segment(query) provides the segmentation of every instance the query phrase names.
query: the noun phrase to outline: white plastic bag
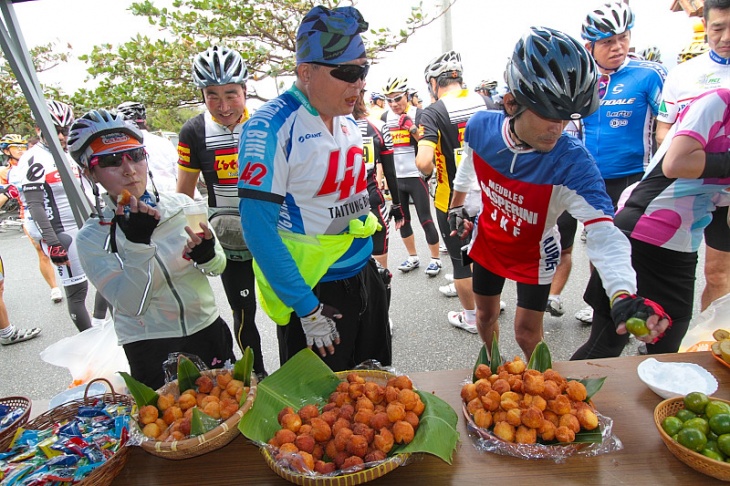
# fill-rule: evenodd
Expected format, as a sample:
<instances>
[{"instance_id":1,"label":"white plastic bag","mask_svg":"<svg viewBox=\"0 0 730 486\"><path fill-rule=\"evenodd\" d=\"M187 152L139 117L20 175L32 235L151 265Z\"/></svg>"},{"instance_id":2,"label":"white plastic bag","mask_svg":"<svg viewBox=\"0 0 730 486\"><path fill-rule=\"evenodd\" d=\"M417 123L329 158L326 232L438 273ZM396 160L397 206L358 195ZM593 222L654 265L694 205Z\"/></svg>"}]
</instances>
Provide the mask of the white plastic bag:
<instances>
[{"instance_id":1,"label":"white plastic bag","mask_svg":"<svg viewBox=\"0 0 730 486\"><path fill-rule=\"evenodd\" d=\"M111 382L116 391L122 391L126 389L123 379L117 374L118 370L129 372L129 365L123 348L117 344L117 338L112 320L107 320L102 324L61 340L49 346L40 353L41 359L52 365L68 368L74 381L69 385L72 387L87 383L95 378L105 378Z\"/></svg>"},{"instance_id":2,"label":"white plastic bag","mask_svg":"<svg viewBox=\"0 0 730 486\"><path fill-rule=\"evenodd\" d=\"M690 321L689 329L681 343L679 352L685 352L689 348L701 342L710 342L715 341L711 334L716 330L722 328L730 331L730 293L716 300L704 311ZM706 350L704 346L695 350Z\"/></svg>"}]
</instances>

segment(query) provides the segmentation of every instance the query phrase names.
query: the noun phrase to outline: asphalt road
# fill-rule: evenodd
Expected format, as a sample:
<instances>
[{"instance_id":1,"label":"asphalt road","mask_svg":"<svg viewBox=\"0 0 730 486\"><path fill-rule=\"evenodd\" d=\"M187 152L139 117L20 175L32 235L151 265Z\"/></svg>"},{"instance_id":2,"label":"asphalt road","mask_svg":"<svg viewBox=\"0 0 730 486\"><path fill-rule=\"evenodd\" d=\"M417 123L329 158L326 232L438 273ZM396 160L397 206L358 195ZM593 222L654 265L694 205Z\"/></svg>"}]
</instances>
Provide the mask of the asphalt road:
<instances>
[{"instance_id":1,"label":"asphalt road","mask_svg":"<svg viewBox=\"0 0 730 486\"><path fill-rule=\"evenodd\" d=\"M65 302L55 305L50 299L50 291L39 273L35 252L21 231L3 229L0 233L0 252L6 269L4 298L12 323L19 327L40 327L44 330L37 339L11 346L0 346L0 397L21 395L36 399L48 399L67 388L72 380L68 369L47 364L40 359L39 353L48 346L63 338L77 333L67 313ZM481 346L480 337L450 326L445 315L449 310L458 310L458 299L445 297L439 293L438 287L447 283L444 275L451 272L451 262L443 255L443 269L440 275L430 279L424 272L425 265L407 274L394 270L391 316L394 327L394 367L398 373L467 368L473 365ZM554 360L566 360L587 339L590 329L573 318L574 313L583 307L582 294L588 275L588 264L585 254L585 244L576 238L573 272L563 295L566 314L558 319L546 314L544 324L545 336ZM500 345L503 356L511 357L521 352L515 342L512 326L516 301L515 284L508 281L503 296L508 306L500 319L501 329ZM260 311L257 320L262 337L264 358L269 373L279 368L275 324ZM407 255L400 236L391 234L390 266L395 268ZM212 278L212 283L222 316L230 316L220 278ZM421 228L415 229L418 251L422 262L428 262L428 253ZM623 353L630 355L637 354L637 342L632 340ZM94 290L91 286L86 306L92 311ZM698 274L697 290L698 295L704 284L701 270Z\"/></svg>"}]
</instances>

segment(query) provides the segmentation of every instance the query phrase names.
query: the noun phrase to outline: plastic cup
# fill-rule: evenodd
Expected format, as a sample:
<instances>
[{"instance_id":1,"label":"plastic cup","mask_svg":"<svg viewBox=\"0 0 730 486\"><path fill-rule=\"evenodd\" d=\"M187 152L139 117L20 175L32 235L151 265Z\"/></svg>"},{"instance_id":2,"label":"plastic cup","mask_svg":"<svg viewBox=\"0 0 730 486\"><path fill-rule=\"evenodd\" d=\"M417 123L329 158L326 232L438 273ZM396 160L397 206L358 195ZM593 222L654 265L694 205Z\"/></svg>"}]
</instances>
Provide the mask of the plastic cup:
<instances>
[{"instance_id":1,"label":"plastic cup","mask_svg":"<svg viewBox=\"0 0 730 486\"><path fill-rule=\"evenodd\" d=\"M206 201L202 200L196 200L182 207L187 221L187 225L196 233L203 233L203 227L199 224L208 222L208 207Z\"/></svg>"}]
</instances>

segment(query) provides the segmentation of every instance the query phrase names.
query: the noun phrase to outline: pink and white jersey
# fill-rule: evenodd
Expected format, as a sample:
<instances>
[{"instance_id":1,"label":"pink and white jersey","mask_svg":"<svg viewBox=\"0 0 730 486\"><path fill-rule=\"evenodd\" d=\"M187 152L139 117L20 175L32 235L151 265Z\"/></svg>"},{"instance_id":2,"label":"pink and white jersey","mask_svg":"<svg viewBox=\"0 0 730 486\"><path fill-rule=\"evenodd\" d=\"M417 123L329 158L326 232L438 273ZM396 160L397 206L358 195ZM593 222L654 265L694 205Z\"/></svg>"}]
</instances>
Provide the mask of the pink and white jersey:
<instances>
[{"instance_id":1,"label":"pink and white jersey","mask_svg":"<svg viewBox=\"0 0 730 486\"><path fill-rule=\"evenodd\" d=\"M615 219L616 225L632 238L675 251L696 252L703 240L703 231L712 219L712 212L718 206L730 206L730 178L700 179L669 179L662 174L662 162L673 137L683 135L696 139L708 153L726 152L730 150L730 89L717 89L701 94L684 109L651 162L643 179L625 191L619 203L619 211Z\"/></svg>"}]
</instances>

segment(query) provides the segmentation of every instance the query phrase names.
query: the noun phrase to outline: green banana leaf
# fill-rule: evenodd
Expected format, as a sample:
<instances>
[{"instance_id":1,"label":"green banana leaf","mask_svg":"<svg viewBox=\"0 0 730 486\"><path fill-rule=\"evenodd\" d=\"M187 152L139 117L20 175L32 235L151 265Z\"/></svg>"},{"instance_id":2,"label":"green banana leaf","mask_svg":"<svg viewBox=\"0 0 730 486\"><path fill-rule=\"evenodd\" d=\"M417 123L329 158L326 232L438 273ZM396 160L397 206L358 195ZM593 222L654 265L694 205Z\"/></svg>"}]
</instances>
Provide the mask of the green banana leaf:
<instances>
[{"instance_id":1,"label":"green banana leaf","mask_svg":"<svg viewBox=\"0 0 730 486\"><path fill-rule=\"evenodd\" d=\"M502 360L501 355L499 350L498 337L497 333L494 331L492 341L491 358L491 363L489 363L492 373L497 373L498 367L502 365Z\"/></svg>"},{"instance_id":2,"label":"green banana leaf","mask_svg":"<svg viewBox=\"0 0 730 486\"><path fill-rule=\"evenodd\" d=\"M178 357L177 377L180 393L182 393L189 389L197 390L196 380L201 376L200 369L187 357L181 354Z\"/></svg>"},{"instance_id":3,"label":"green banana leaf","mask_svg":"<svg viewBox=\"0 0 730 486\"><path fill-rule=\"evenodd\" d=\"M152 405L156 407L159 396L157 392L134 378L128 373L119 371L118 374L124 379L125 383L136 403L139 408L144 407L142 406Z\"/></svg>"},{"instance_id":4,"label":"green banana leaf","mask_svg":"<svg viewBox=\"0 0 730 486\"><path fill-rule=\"evenodd\" d=\"M290 406L296 410L307 404L315 404L322 406L327 403L330 395L341 381L338 377L315 353L307 348L298 353L258 385L256 398L252 407L243 417L239 423L239 430L247 438L256 442L265 443L272 438L280 426L277 421L278 414L283 408ZM455 411L444 401L432 394L418 391L426 407L413 443L393 450L399 453L430 453L451 464L452 455L459 437L456 427L458 419Z\"/></svg>"},{"instance_id":5,"label":"green banana leaf","mask_svg":"<svg viewBox=\"0 0 730 486\"><path fill-rule=\"evenodd\" d=\"M253 369L254 353L250 347L246 347L244 351L241 359L234 364L233 373L234 379L242 381L246 387L251 385L251 373ZM245 396L242 396L242 401L245 401Z\"/></svg>"},{"instance_id":6,"label":"green banana leaf","mask_svg":"<svg viewBox=\"0 0 730 486\"><path fill-rule=\"evenodd\" d=\"M473 369L472 381L475 382L477 381L476 372L477 369L480 364L484 364L488 366L490 363L487 351L486 345L483 345L480 350L478 357Z\"/></svg>"},{"instance_id":7,"label":"green banana leaf","mask_svg":"<svg viewBox=\"0 0 730 486\"><path fill-rule=\"evenodd\" d=\"M552 368L552 364L551 355L548 346L542 339L536 346L527 365L527 369L533 369L544 373L547 370Z\"/></svg>"}]
</instances>

